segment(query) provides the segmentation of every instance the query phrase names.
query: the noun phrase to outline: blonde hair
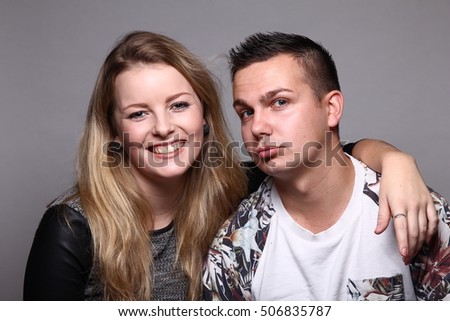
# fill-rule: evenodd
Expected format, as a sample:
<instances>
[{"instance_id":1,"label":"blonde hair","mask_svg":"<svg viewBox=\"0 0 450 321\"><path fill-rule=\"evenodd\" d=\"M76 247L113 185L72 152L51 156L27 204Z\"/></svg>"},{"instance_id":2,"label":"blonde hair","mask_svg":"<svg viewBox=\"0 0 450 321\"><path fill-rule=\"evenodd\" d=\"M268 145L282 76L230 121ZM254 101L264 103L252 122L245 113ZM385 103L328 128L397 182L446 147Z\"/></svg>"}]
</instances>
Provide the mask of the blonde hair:
<instances>
[{"instance_id":1,"label":"blonde hair","mask_svg":"<svg viewBox=\"0 0 450 321\"><path fill-rule=\"evenodd\" d=\"M210 129L197 162L189 171L186 185L178 203L174 220L177 250L177 257L189 281L187 300L198 300L201 295L201 273L204 259L210 244L219 227L232 212L246 193L247 183L238 158L229 147L230 137L220 105L220 99L214 78L201 62L181 44L163 35L149 32L137 31L125 35L115 46L107 57L99 73L89 106L84 132L80 143L77 161L77 182L79 194L90 228L93 240L93 261L103 285L106 300L148 300L152 298L152 257L149 232L146 227L152 226L152 209L129 170L124 164L125 159L107 148L106 153L103 147L116 136L112 115L114 108L114 84L116 77L136 64L164 63L177 69L190 83L203 105L205 119ZM221 164L210 162L220 156Z\"/></svg>"}]
</instances>

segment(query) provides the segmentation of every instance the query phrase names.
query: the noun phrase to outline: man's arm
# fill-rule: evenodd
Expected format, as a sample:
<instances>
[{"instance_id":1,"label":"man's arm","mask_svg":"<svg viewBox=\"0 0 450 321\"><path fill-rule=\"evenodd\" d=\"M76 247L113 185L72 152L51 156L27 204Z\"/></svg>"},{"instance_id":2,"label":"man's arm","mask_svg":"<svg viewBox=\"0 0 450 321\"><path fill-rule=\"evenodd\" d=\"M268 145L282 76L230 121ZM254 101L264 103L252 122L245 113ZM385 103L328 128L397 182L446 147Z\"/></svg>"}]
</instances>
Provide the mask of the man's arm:
<instances>
[{"instance_id":1,"label":"man's arm","mask_svg":"<svg viewBox=\"0 0 450 321\"><path fill-rule=\"evenodd\" d=\"M391 217L395 217L394 224L399 249L406 264L417 253L426 238L427 243L436 231L438 221L436 212L431 195L420 173L415 160L412 156L400 151L395 147L385 142L379 140L365 139L357 142L351 150L352 155L363 162L376 171L382 174L379 199L379 212L378 221L375 233L382 233L388 225Z\"/></svg>"}]
</instances>

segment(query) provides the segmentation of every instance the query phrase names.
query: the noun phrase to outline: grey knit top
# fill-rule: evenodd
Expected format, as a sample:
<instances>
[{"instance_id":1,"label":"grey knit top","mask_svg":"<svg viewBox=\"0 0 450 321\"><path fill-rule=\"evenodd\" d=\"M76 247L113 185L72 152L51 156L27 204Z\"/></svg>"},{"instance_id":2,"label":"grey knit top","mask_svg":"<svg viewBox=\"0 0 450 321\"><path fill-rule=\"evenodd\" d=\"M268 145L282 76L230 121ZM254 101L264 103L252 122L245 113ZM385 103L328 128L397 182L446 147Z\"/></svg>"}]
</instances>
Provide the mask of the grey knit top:
<instances>
[{"instance_id":1,"label":"grey knit top","mask_svg":"<svg viewBox=\"0 0 450 321\"><path fill-rule=\"evenodd\" d=\"M151 242L149 245L152 249L154 263L153 268L153 279L153 300L185 300L188 286L188 278L183 272L179 261L175 266L176 245L175 230L173 222L163 229L153 231L151 235ZM84 300L103 300L103 287L98 277L95 265L92 264L92 256L91 252L92 244L92 239L89 232L90 246L85 249L91 254L83 257L90 257L89 265L91 268L85 281L84 296ZM70 211L65 211L66 215L79 215L86 225L86 230L90 230L79 198L74 197L67 201L67 196L74 193L74 189L59 197L56 201L51 204L50 208L57 206L60 208L69 207ZM76 233L76 229L70 231ZM77 238L77 234L73 237ZM76 275L72 277L80 277Z\"/></svg>"}]
</instances>

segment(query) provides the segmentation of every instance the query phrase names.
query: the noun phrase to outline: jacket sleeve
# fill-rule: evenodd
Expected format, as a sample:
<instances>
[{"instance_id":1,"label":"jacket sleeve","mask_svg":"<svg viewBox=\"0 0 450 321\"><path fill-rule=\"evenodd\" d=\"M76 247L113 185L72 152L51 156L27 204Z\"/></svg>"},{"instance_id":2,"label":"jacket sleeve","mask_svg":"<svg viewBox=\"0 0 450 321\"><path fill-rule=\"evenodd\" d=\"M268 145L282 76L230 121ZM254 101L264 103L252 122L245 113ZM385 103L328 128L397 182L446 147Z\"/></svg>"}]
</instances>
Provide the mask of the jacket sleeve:
<instances>
[{"instance_id":1,"label":"jacket sleeve","mask_svg":"<svg viewBox=\"0 0 450 321\"><path fill-rule=\"evenodd\" d=\"M77 211L63 204L54 206L48 209L43 216L36 232L29 255L25 272L23 300L84 300L84 290L92 267L91 236L86 219Z\"/></svg>"}]
</instances>

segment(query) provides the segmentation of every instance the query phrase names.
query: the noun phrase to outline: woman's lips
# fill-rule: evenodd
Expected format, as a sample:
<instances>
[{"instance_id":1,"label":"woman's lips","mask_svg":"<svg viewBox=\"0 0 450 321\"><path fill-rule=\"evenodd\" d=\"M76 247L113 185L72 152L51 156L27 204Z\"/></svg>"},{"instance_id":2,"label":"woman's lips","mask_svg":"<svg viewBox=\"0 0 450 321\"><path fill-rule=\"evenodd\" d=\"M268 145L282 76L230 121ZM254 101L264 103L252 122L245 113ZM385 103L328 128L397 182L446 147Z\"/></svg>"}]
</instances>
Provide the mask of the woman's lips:
<instances>
[{"instance_id":1,"label":"woman's lips","mask_svg":"<svg viewBox=\"0 0 450 321\"><path fill-rule=\"evenodd\" d=\"M175 152L182 148L185 144L185 141L177 141L173 142L160 144L155 144L149 147L149 151L150 151L155 154L167 154Z\"/></svg>"}]
</instances>

